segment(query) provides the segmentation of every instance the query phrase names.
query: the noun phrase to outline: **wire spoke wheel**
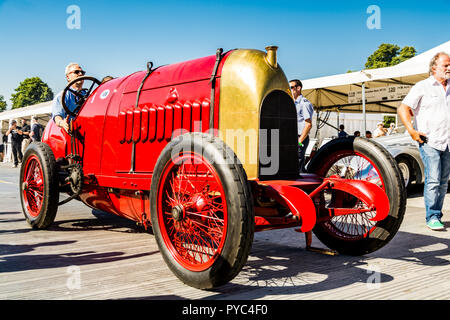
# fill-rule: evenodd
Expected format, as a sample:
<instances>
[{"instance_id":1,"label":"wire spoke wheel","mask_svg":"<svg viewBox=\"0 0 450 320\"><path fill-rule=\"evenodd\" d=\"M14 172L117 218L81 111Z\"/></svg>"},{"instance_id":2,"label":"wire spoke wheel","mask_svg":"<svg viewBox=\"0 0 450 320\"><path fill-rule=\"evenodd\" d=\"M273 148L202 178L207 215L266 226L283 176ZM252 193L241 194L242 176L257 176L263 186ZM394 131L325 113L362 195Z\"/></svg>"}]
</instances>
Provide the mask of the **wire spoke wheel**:
<instances>
[{"instance_id":1,"label":"wire spoke wheel","mask_svg":"<svg viewBox=\"0 0 450 320\"><path fill-rule=\"evenodd\" d=\"M33 142L28 147L23 157L23 164L20 171L20 181L21 190L20 194L23 212L28 223L35 229L46 229L52 224L55 218L58 206L59 190L58 180L55 159L50 147L46 144L41 142Z\"/></svg>"},{"instance_id":2,"label":"wire spoke wheel","mask_svg":"<svg viewBox=\"0 0 450 320\"><path fill-rule=\"evenodd\" d=\"M23 178L22 185L22 189L24 201L30 215L34 217L38 216L41 209L44 195L44 190L43 173L42 168L36 156L31 156L25 164L25 174Z\"/></svg>"},{"instance_id":3,"label":"wire spoke wheel","mask_svg":"<svg viewBox=\"0 0 450 320\"><path fill-rule=\"evenodd\" d=\"M368 181L377 185L384 190L384 185L383 180L379 171L371 161L365 156L361 154L343 151L334 155L324 167L325 168L329 167L328 171L324 173L324 177L337 176L344 179L359 180ZM375 226L376 222L369 220L376 215L376 211L369 211L361 213L345 215L334 217L325 223L332 232L343 239L354 240L363 238L368 236ZM324 190L323 195L326 209L336 207L347 208L368 209L367 205L353 196L341 191L332 191Z\"/></svg>"},{"instance_id":4,"label":"wire spoke wheel","mask_svg":"<svg viewBox=\"0 0 450 320\"><path fill-rule=\"evenodd\" d=\"M163 175L161 187L158 198L158 218L160 222L161 231L165 242L175 259L186 268L193 271L200 271L208 268L220 254L224 243L227 227L227 212L225 195L220 180L211 164L200 155L189 153L178 157L169 163Z\"/></svg>"},{"instance_id":5,"label":"wire spoke wheel","mask_svg":"<svg viewBox=\"0 0 450 320\"><path fill-rule=\"evenodd\" d=\"M344 254L359 255L375 251L387 244L395 235L403 219L406 205L406 199L404 186L399 168L394 158L380 145L374 141L363 138L350 137L335 139L320 148L308 166L309 172L317 174L322 177L337 177L345 179L366 181L376 184L385 192L389 200L389 215L381 221L370 221L377 213L366 206L361 200L350 194L337 190L323 190L316 199L318 205L318 215L319 221L314 228L314 232L319 239L330 248ZM358 209L359 213L342 215L331 217L326 213L333 208Z\"/></svg>"},{"instance_id":6,"label":"wire spoke wheel","mask_svg":"<svg viewBox=\"0 0 450 320\"><path fill-rule=\"evenodd\" d=\"M221 139L205 133L188 133L174 138L162 151L155 166L150 191L150 208L153 232L164 260L173 273L183 282L193 287L204 289L217 287L231 281L240 271L246 262L251 249L254 232L254 212L250 189L245 171L233 151Z\"/></svg>"}]
</instances>

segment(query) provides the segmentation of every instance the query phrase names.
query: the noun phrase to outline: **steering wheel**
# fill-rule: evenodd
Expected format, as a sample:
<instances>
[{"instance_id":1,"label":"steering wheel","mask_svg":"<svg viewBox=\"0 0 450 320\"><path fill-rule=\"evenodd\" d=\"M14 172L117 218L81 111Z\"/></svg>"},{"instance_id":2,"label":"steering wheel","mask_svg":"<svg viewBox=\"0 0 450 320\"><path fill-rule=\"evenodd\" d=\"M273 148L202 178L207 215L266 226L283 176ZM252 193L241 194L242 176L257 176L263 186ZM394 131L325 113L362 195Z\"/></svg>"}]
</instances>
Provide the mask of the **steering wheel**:
<instances>
[{"instance_id":1,"label":"steering wheel","mask_svg":"<svg viewBox=\"0 0 450 320\"><path fill-rule=\"evenodd\" d=\"M97 79L90 76L82 76L73 80L67 84L63 91L61 99L62 106L66 113L72 117L76 117L76 116L83 105L92 92L96 84L98 86L102 83ZM65 99L67 92L71 92L75 96L76 100L76 107L72 112L67 105ZM86 81L93 82L88 89L84 88L78 91L74 90L71 85L84 80L83 86Z\"/></svg>"}]
</instances>

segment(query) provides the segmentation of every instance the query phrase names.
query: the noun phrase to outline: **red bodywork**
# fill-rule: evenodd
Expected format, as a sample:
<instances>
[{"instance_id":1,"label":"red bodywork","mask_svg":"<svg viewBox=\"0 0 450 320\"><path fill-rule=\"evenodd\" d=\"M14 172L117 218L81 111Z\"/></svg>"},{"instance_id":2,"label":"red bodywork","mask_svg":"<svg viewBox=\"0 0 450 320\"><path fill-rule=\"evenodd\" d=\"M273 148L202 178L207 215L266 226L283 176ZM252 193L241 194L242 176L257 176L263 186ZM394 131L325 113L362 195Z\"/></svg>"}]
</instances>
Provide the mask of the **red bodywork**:
<instances>
[{"instance_id":1,"label":"red bodywork","mask_svg":"<svg viewBox=\"0 0 450 320\"><path fill-rule=\"evenodd\" d=\"M208 131L210 114L214 107L214 128L218 129L220 79L223 65L231 52L227 52L221 60L216 74L214 106L211 106L211 75L217 56L212 56L157 68L144 83L137 108L136 101L138 88L146 75L145 71L137 72L126 77L114 79L99 86L90 96L73 122L73 127L77 137L74 141L77 153L82 156L84 184L80 199L89 206L143 223L148 225L150 216L149 191L154 167L161 152L176 132ZM350 193L365 203L370 210L376 209L377 215L373 220L383 220L389 213L389 201L385 193L376 185L369 182L320 177L311 174L302 176L302 179L261 181L257 180L251 182L253 193L269 197L288 208L294 216L288 217L274 217L259 215L263 208L255 208L256 231L295 226L301 226L301 232L310 231L316 223L318 218L314 196L326 188L332 188ZM47 143L53 151L56 159L66 157L71 151L71 137L50 120L44 134L43 142ZM320 217L365 212L361 209L349 208L347 209L328 209ZM136 144L134 169L131 160L133 140Z\"/></svg>"}]
</instances>

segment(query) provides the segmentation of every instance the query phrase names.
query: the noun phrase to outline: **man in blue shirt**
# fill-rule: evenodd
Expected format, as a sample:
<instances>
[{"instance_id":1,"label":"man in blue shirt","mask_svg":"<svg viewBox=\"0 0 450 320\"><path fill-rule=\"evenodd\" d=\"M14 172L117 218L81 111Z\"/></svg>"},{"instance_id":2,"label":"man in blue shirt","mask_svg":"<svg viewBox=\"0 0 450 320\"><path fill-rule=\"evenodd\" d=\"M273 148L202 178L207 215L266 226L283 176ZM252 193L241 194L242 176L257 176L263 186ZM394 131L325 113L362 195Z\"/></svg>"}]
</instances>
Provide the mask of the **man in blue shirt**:
<instances>
[{"instance_id":1,"label":"man in blue shirt","mask_svg":"<svg viewBox=\"0 0 450 320\"><path fill-rule=\"evenodd\" d=\"M343 137L347 137L348 135L344 129L345 129L344 125L341 124L339 127L338 137L340 138Z\"/></svg>"},{"instance_id":2,"label":"man in blue shirt","mask_svg":"<svg viewBox=\"0 0 450 320\"><path fill-rule=\"evenodd\" d=\"M63 109L61 100L62 98L62 91L53 99L52 112L52 117L56 125L62 128L67 132L69 131L69 122L74 118L71 116L66 114L65 110ZM65 68L65 73L67 81L70 82L75 79L84 75L85 73L80 66L76 63L71 63ZM65 102L70 111L74 111L77 106L78 98L71 91L67 91L65 98ZM79 81L72 85L72 90L83 93L82 89L83 81Z\"/></svg>"},{"instance_id":3,"label":"man in blue shirt","mask_svg":"<svg viewBox=\"0 0 450 320\"><path fill-rule=\"evenodd\" d=\"M293 95L297 113L298 129L298 142L299 146L298 150L299 156L299 166L300 172L305 172L304 161L305 153L309 143L309 133L312 127L312 118L314 111L313 106L309 100L303 97L302 92L302 84L300 80L294 79L289 82L290 88Z\"/></svg>"}]
</instances>

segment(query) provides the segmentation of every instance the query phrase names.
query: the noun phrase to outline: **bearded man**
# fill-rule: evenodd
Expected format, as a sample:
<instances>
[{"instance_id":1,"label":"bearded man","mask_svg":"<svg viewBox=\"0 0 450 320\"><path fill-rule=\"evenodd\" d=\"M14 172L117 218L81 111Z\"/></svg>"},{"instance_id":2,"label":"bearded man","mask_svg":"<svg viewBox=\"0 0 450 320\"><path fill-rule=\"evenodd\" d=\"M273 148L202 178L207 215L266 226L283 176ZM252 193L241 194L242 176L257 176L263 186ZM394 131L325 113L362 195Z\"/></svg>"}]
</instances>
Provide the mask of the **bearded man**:
<instances>
[{"instance_id":1,"label":"bearded man","mask_svg":"<svg viewBox=\"0 0 450 320\"><path fill-rule=\"evenodd\" d=\"M426 213L426 222L428 227L433 230L445 230L442 220L442 211L445 195L447 191L450 172L450 76L450 58L448 53L440 52L432 58L429 69L430 77L415 84L402 102L398 110L399 116L412 138L419 143L420 154L424 164L425 173L424 197ZM411 116L415 116L416 128L411 123Z\"/></svg>"}]
</instances>

